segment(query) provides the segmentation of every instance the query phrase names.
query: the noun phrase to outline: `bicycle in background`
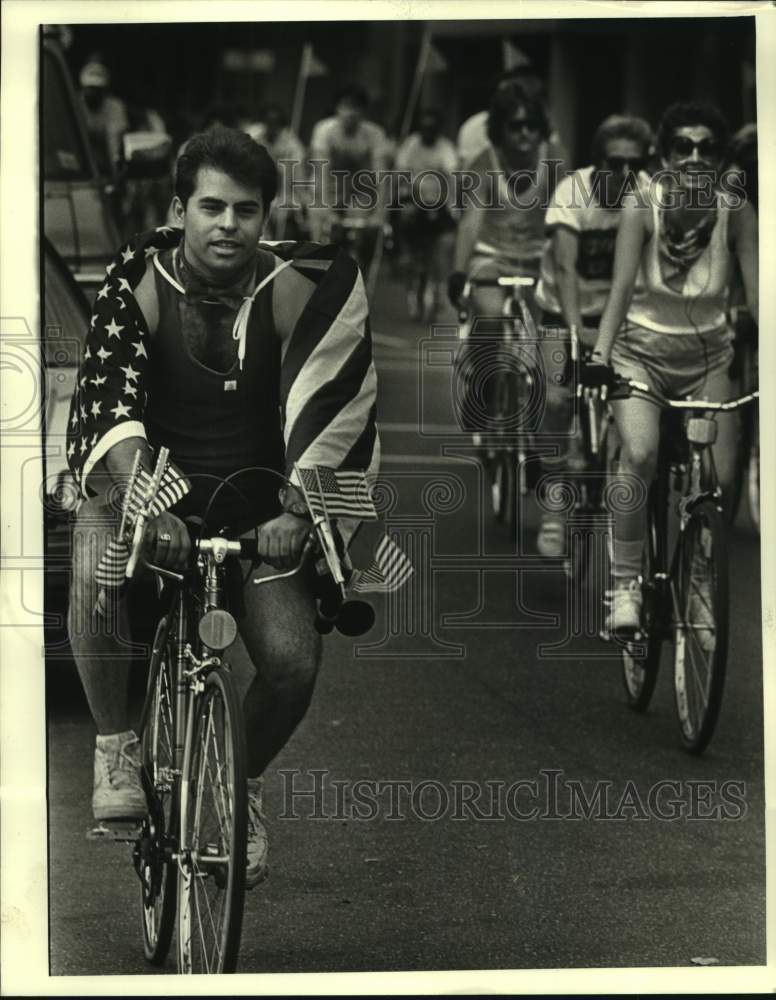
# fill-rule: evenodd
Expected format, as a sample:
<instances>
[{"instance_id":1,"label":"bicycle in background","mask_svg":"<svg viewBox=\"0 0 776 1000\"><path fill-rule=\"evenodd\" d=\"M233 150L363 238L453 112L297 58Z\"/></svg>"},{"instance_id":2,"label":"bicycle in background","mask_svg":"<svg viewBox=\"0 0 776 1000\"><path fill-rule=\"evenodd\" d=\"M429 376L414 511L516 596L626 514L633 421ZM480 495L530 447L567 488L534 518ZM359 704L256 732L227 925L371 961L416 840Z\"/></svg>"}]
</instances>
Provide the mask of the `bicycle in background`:
<instances>
[{"instance_id":1,"label":"bicycle in background","mask_svg":"<svg viewBox=\"0 0 776 1000\"><path fill-rule=\"evenodd\" d=\"M529 487L526 466L533 439L530 428L531 418L540 412L539 395L542 390L537 374L538 332L525 295L536 283L534 277L509 275L495 278L469 277L464 286L459 313L459 338L468 344L474 356L469 358L464 380L467 387L462 406L465 421L479 424L483 429L474 431L472 437L489 475L492 512L496 520L514 528L517 522L517 497L526 495ZM500 316L500 331L496 334L483 336L476 331L476 324L483 319L473 314L472 293L475 288L497 287L506 290Z\"/></svg>"}]
</instances>

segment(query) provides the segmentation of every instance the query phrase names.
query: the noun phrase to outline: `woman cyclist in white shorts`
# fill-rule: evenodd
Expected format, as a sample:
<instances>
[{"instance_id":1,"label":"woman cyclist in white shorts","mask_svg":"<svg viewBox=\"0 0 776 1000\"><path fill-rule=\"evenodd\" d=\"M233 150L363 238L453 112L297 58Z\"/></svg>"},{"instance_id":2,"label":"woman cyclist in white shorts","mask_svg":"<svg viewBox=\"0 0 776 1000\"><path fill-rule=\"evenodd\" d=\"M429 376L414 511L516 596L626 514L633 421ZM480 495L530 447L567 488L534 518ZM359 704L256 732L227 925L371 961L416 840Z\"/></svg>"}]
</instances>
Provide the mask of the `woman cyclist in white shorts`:
<instances>
[{"instance_id":1,"label":"woman cyclist in white shorts","mask_svg":"<svg viewBox=\"0 0 776 1000\"><path fill-rule=\"evenodd\" d=\"M602 316L588 381L601 379L595 365L610 366L623 377L640 380L665 397L699 397L718 402L734 394L728 372L732 358L732 334L725 311L735 260L739 264L750 314L757 317L757 220L751 206L724 174L729 130L722 113L712 105L685 101L667 108L657 132L657 147L664 169L655 175L647 196L637 196L624 205L616 245L612 289ZM624 634L638 628L641 608L640 576L646 512L644 506L631 512L618 512L615 519L613 562L614 592L605 630ZM621 444L620 472L650 483L655 475L661 410L652 402L636 396L612 402L614 417ZM732 482L737 415L719 414L714 458L723 491ZM632 296L639 268L644 287L643 295Z\"/></svg>"}]
</instances>

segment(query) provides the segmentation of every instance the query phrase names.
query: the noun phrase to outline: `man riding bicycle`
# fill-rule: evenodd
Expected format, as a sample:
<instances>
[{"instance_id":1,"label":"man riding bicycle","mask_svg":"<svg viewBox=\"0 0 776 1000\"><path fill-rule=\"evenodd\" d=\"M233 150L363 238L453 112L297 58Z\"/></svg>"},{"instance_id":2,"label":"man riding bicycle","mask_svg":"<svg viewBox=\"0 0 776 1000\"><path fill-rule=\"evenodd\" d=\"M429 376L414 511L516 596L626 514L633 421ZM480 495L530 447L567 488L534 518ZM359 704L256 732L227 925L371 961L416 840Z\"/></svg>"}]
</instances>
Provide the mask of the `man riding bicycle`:
<instances>
[{"instance_id":1,"label":"man riding bicycle","mask_svg":"<svg viewBox=\"0 0 776 1000\"><path fill-rule=\"evenodd\" d=\"M153 468L152 450L166 445L172 462L192 482L192 490L177 506L149 521L145 537L146 556L152 563L178 571L187 564L191 548L184 516L207 514L208 530L244 533L258 525L258 552L263 561L282 570L296 565L311 528L288 491L279 498L277 477L254 471L238 477L208 504L217 483L240 470L261 466L290 476L295 465L375 470L379 451L374 419L375 379L367 328L367 308L362 279L349 257L309 245L290 250L286 261L258 245L277 186L277 169L265 149L237 130L218 127L191 139L178 161L173 215L180 227L142 235L125 247L109 269L97 299L70 414L68 459L84 495L75 526L69 633L72 650L97 728L93 809L96 820L144 817L147 803L140 781L138 739L129 724L127 640L130 635L126 597L98 613L95 572L117 523L110 494L129 477L137 450L147 472ZM298 575L263 587L243 586L239 632L256 672L243 701L248 745L249 817L247 885L255 885L267 872L267 840L262 821L260 776L303 718L311 698L321 654L313 594Z\"/></svg>"},{"instance_id":2,"label":"man riding bicycle","mask_svg":"<svg viewBox=\"0 0 776 1000\"><path fill-rule=\"evenodd\" d=\"M441 134L441 116L437 110L428 108L420 112L418 131L410 135L398 149L396 157L396 170L409 173L409 181L402 193L401 238L406 248L406 281L409 318L433 320L444 293L444 281L451 270L456 223L451 211L452 176L457 166L457 155L452 142Z\"/></svg>"},{"instance_id":3,"label":"man riding bicycle","mask_svg":"<svg viewBox=\"0 0 776 1000\"><path fill-rule=\"evenodd\" d=\"M563 173L563 163L548 159L548 119L542 102L527 96L518 85L497 89L492 102L488 119L489 146L475 159L469 168L477 177L478 185L469 195L458 230L455 254L455 270L448 280L448 295L453 305L458 307L467 279L489 280L504 276L538 277L545 241L544 222L547 203L557 180ZM464 429L472 432L476 443L480 443L485 427L479 426L474 415L477 409L472 396L477 372L489 368L490 361L484 338L491 339L502 331L501 315L505 292L501 287L472 287L472 311L477 320L472 324L469 342L459 358L459 373L464 390L460 419ZM492 379L483 382L484 406L491 412Z\"/></svg>"},{"instance_id":4,"label":"man riding bicycle","mask_svg":"<svg viewBox=\"0 0 776 1000\"><path fill-rule=\"evenodd\" d=\"M652 180L648 194L626 198L615 249L615 265L611 291L602 317L591 367L584 377L591 383L610 377L612 368L623 377L640 382L667 398L693 397L722 402L731 396L732 333L725 313L734 261L740 266L748 309L755 319L758 314L757 218L742 194L723 185L729 130L722 113L711 104L688 102L671 105L661 118L656 143L665 170ZM613 599L605 631L629 634L639 627L642 602L639 580L645 531L645 507L617 512L614 525ZM659 442L660 410L653 402L635 395L611 402L621 447L619 471L648 485L654 478ZM733 476L736 441L736 414L726 412L718 416L713 455L723 495ZM645 282L642 296L632 295L639 269Z\"/></svg>"},{"instance_id":5,"label":"man riding bicycle","mask_svg":"<svg viewBox=\"0 0 776 1000\"><path fill-rule=\"evenodd\" d=\"M611 284L615 244L623 196L633 185L646 186L650 180L644 171L652 145L652 135L648 124L640 118L612 115L599 124L592 141L593 164L575 171L561 180L552 196L544 221L549 238L543 254L535 301L542 310L542 325L573 331L584 346L591 347L595 342L598 326ZM568 377L568 344L546 338L542 341L544 369L548 373L544 433L562 438L568 434L572 385ZM560 515L544 511L537 541L538 550L542 555L558 557L564 553L565 527ZM576 443L572 440L569 454L561 454L550 463L555 473L563 473L571 460Z\"/></svg>"},{"instance_id":6,"label":"man riding bicycle","mask_svg":"<svg viewBox=\"0 0 776 1000\"><path fill-rule=\"evenodd\" d=\"M340 244L345 242L347 225L358 226L354 243L356 260L365 272L368 268L373 255L378 230L384 222L378 177L388 166L388 142L383 128L365 117L368 104L367 93L360 86L350 86L343 89L337 98L335 114L316 123L313 129L310 142L310 161L322 161L322 166L315 169L316 197L308 212L313 239L320 242L327 239Z\"/></svg>"}]
</instances>

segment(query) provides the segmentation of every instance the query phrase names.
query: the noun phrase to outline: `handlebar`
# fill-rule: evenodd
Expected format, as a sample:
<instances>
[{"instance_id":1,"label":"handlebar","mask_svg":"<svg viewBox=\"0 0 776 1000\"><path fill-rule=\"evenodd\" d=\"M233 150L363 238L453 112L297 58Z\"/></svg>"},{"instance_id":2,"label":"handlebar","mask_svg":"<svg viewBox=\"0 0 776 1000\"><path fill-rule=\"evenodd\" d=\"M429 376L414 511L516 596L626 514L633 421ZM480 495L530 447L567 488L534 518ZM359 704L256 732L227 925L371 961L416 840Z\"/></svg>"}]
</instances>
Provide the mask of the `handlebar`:
<instances>
[{"instance_id":1,"label":"handlebar","mask_svg":"<svg viewBox=\"0 0 776 1000\"><path fill-rule=\"evenodd\" d=\"M613 386L614 391L625 389L633 390L653 401L663 408L690 411L694 410L716 412L730 412L759 399L759 389L743 396L722 402L718 402L699 399L690 399L678 400L665 397L655 391L645 384L636 380L616 377Z\"/></svg>"}]
</instances>

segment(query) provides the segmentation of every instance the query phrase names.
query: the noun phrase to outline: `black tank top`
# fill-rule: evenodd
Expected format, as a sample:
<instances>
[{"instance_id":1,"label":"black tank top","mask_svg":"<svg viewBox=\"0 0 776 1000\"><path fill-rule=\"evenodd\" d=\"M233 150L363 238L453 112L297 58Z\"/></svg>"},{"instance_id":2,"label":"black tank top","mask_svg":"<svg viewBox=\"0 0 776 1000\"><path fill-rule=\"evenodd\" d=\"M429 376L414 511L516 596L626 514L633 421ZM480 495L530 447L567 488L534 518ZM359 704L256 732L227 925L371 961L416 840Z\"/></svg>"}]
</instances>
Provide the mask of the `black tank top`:
<instances>
[{"instance_id":1,"label":"black tank top","mask_svg":"<svg viewBox=\"0 0 776 1000\"><path fill-rule=\"evenodd\" d=\"M235 346L235 361L228 373L217 372L197 360L190 352L182 327L183 294L153 267L159 307L159 324L152 340L145 422L150 444L169 447L171 460L192 480L192 493L173 509L181 516L192 514L202 516L218 483L213 476L223 479L239 470L260 466L283 470L284 451L280 415L280 343L275 331L272 310L272 282L256 296L250 313L243 370L239 368ZM209 528L260 523L281 510L276 496L281 482L276 476L260 473L245 473L232 480L245 497L241 499L234 490L224 486L217 494L207 518ZM229 338L236 313L221 303L197 305L214 330L219 326ZM273 255L261 250L257 257L257 284L276 264ZM159 262L168 274L174 275L171 250L159 254Z\"/></svg>"}]
</instances>

